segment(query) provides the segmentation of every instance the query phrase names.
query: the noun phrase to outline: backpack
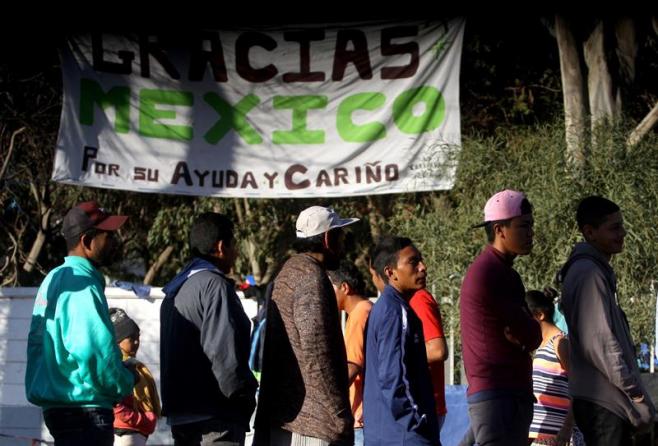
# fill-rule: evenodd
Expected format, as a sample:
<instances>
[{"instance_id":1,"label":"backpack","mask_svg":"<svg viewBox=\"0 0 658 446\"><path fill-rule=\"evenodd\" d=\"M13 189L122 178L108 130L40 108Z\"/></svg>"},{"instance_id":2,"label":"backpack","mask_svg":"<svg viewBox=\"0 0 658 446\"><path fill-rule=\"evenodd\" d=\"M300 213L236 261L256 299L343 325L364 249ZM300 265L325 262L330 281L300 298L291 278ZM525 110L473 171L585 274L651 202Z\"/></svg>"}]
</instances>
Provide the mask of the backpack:
<instances>
[{"instance_id":1,"label":"backpack","mask_svg":"<svg viewBox=\"0 0 658 446\"><path fill-rule=\"evenodd\" d=\"M262 364L265 336L265 332L267 317L267 312L268 304L271 298L274 283L270 282L266 287L263 300L257 315L253 318L254 326L251 336L251 343L249 359L249 367L254 372L260 373L262 370Z\"/></svg>"}]
</instances>

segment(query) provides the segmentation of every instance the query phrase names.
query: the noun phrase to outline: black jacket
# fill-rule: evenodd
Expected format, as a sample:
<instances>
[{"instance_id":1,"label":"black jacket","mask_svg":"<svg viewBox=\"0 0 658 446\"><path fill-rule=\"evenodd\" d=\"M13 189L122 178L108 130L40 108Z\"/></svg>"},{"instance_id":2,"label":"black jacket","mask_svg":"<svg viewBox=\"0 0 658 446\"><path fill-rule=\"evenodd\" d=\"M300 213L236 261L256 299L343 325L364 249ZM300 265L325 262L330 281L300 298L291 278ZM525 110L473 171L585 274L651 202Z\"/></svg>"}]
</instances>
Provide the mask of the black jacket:
<instances>
[{"instance_id":1,"label":"black jacket","mask_svg":"<svg viewBox=\"0 0 658 446\"><path fill-rule=\"evenodd\" d=\"M177 415L211 415L229 421L241 423L249 431L249 420L255 406L255 394L257 383L248 365L250 342L250 323L235 292L232 282L221 272L205 261L196 258L182 270L163 290L166 296L162 302L160 316L161 326L160 333L162 413L166 416Z\"/></svg>"}]
</instances>

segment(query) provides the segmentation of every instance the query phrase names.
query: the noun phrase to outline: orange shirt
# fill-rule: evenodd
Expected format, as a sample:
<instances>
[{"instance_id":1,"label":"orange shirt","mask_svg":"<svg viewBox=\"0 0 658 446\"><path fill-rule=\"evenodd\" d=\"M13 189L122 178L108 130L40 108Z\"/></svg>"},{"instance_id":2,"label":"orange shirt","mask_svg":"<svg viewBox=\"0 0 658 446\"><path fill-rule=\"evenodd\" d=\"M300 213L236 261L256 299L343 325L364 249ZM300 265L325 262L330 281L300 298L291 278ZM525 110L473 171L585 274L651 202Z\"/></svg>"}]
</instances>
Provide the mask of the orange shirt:
<instances>
[{"instance_id":1,"label":"orange shirt","mask_svg":"<svg viewBox=\"0 0 658 446\"><path fill-rule=\"evenodd\" d=\"M363 428L363 370L365 362L364 344L365 332L365 327L372 304L369 300L363 300L356 305L349 314L346 322L344 335L347 357L347 362L360 366L362 370L355 379L349 390L350 404L355 421L354 428Z\"/></svg>"},{"instance_id":2,"label":"orange shirt","mask_svg":"<svg viewBox=\"0 0 658 446\"><path fill-rule=\"evenodd\" d=\"M431 294L425 289L421 289L416 292L409 301L411 307L422 322L424 338L425 342L438 338L445 337L443 330L441 316L437 302ZM437 414L444 416L447 412L445 399L444 376L444 363L432 364L429 366L432 383L434 390L434 397L436 406Z\"/></svg>"}]
</instances>

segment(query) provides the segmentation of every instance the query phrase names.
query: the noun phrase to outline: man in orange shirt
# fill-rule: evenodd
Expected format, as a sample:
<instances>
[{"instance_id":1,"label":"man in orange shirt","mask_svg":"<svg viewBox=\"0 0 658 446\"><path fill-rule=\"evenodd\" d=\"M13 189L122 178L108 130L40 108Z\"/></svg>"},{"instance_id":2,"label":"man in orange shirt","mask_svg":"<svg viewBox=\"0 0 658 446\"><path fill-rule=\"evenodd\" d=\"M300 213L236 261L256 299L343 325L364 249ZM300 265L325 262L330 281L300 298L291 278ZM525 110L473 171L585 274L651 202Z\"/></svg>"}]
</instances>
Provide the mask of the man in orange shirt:
<instances>
[{"instance_id":1,"label":"man in orange shirt","mask_svg":"<svg viewBox=\"0 0 658 446\"><path fill-rule=\"evenodd\" d=\"M363 446L364 441L363 432L363 371L365 362L364 343L365 327L372 304L365 296L365 284L362 274L352 262L342 261L338 269L334 271L327 271L335 291L338 309L346 312L348 317L345 327L344 334L348 367L348 375L350 403L355 422L354 424L355 446Z\"/></svg>"}]
</instances>

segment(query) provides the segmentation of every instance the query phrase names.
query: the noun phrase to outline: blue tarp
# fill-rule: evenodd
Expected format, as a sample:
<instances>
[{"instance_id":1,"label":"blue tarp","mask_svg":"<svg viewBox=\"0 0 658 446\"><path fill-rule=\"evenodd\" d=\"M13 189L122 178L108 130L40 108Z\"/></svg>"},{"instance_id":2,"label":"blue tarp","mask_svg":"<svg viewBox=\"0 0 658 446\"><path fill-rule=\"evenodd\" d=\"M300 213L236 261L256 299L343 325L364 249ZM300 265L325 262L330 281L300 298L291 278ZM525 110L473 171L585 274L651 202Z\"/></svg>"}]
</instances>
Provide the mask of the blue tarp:
<instances>
[{"instance_id":1,"label":"blue tarp","mask_svg":"<svg viewBox=\"0 0 658 446\"><path fill-rule=\"evenodd\" d=\"M441 440L442 446L457 446L460 441L469 427L469 422L466 395L466 385L446 385L445 390L446 402L448 411L445 422L441 431Z\"/></svg>"}]
</instances>

